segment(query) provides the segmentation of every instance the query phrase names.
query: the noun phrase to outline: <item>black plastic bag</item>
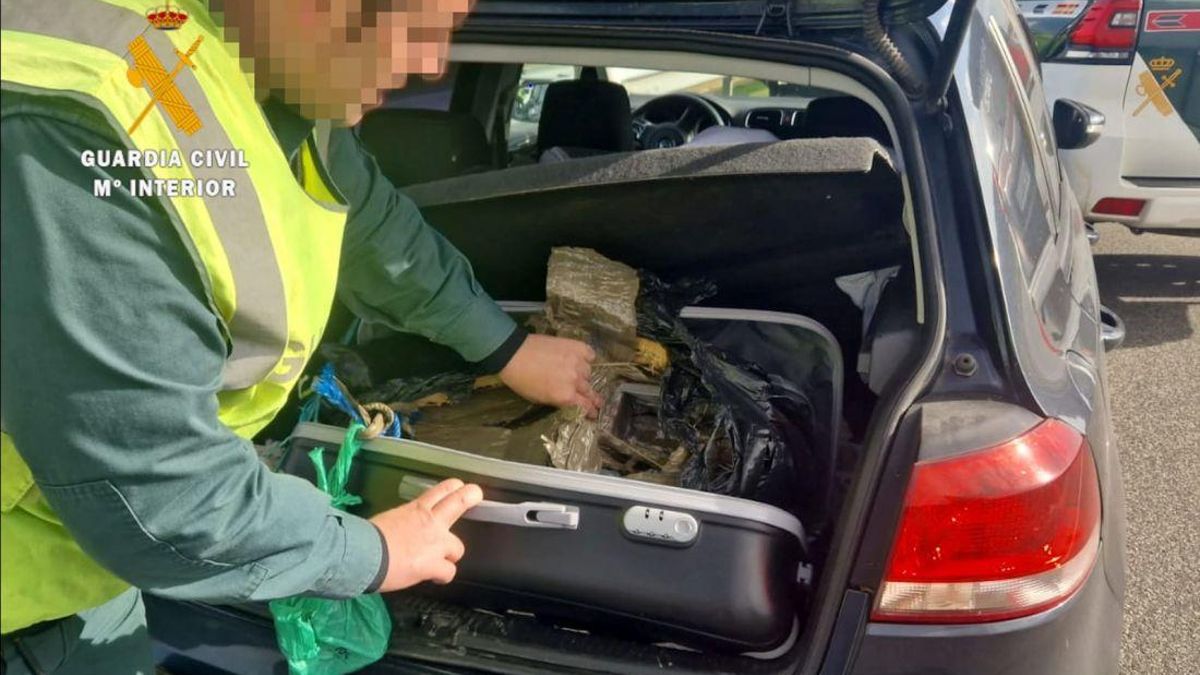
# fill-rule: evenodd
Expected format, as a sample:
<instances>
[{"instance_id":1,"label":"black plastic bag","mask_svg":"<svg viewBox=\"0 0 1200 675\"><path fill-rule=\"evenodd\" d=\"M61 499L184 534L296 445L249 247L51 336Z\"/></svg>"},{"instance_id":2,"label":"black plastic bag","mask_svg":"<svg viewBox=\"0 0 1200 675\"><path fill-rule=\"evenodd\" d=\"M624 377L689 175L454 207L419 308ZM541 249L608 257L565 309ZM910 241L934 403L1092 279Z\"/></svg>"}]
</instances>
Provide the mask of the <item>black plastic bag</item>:
<instances>
[{"instance_id":1,"label":"black plastic bag","mask_svg":"<svg viewBox=\"0 0 1200 675\"><path fill-rule=\"evenodd\" d=\"M346 386L348 390L356 394L370 387L372 383L372 373L367 363L359 352L354 347L333 343L325 343L318 346L317 361L333 364L337 378Z\"/></svg>"},{"instance_id":2,"label":"black plastic bag","mask_svg":"<svg viewBox=\"0 0 1200 675\"><path fill-rule=\"evenodd\" d=\"M691 338L679 317L682 310L688 306L696 305L716 294L718 290L714 282L706 279L687 278L669 283L642 269L639 273L640 288L636 307L639 334L665 344L686 347Z\"/></svg>"},{"instance_id":3,"label":"black plastic bag","mask_svg":"<svg viewBox=\"0 0 1200 675\"><path fill-rule=\"evenodd\" d=\"M666 435L683 440L691 455L683 470L681 486L689 488L750 499L771 504L800 515L809 515L805 496L823 493L813 459L813 406L801 387L709 345L693 342L689 362L673 366L663 384L660 420Z\"/></svg>"},{"instance_id":4,"label":"black plastic bag","mask_svg":"<svg viewBox=\"0 0 1200 675\"><path fill-rule=\"evenodd\" d=\"M683 307L694 304L716 293L714 284L693 280L670 285L643 271L638 308L640 332L668 345L672 359L661 388L660 424L665 435L683 442L690 456L682 471L682 487L750 499L774 505L803 517L812 515L826 489L822 471L813 470L822 463L815 455L814 408L801 383L792 382L700 340L691 333L679 316Z\"/></svg>"}]
</instances>

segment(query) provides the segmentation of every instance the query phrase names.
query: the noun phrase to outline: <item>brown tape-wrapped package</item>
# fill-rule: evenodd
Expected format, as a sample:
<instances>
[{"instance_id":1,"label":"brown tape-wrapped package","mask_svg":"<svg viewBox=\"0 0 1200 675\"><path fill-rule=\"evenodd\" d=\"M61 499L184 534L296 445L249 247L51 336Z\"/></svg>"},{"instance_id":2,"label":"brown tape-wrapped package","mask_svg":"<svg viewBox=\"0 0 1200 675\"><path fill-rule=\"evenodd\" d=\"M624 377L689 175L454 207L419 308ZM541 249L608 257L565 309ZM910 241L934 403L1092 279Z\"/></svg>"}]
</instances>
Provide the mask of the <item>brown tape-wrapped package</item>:
<instances>
[{"instance_id":1,"label":"brown tape-wrapped package","mask_svg":"<svg viewBox=\"0 0 1200 675\"><path fill-rule=\"evenodd\" d=\"M585 472L612 472L654 482L675 483L682 463L679 453L662 445L662 439L642 440L629 423L631 397L622 395L621 388L630 383L650 384L649 390L658 391L654 384L667 366L668 354L661 344L638 336L636 304L639 292L639 274L632 268L611 260L590 249L563 247L552 250L548 266L545 312L529 321L535 331L585 341L597 352L590 383L604 402L596 419L588 419L576 408L553 411L526 402L508 389L476 386L468 396L449 396L444 407L425 405L413 429L416 439L498 458ZM655 430L653 413L641 412L640 429Z\"/></svg>"},{"instance_id":2,"label":"brown tape-wrapped package","mask_svg":"<svg viewBox=\"0 0 1200 675\"><path fill-rule=\"evenodd\" d=\"M549 260L546 284L546 319L555 335L581 340L590 343L604 361L630 362L636 353L637 339L636 301L639 289L639 276L633 268L608 259L591 249L560 247L552 250Z\"/></svg>"}]
</instances>

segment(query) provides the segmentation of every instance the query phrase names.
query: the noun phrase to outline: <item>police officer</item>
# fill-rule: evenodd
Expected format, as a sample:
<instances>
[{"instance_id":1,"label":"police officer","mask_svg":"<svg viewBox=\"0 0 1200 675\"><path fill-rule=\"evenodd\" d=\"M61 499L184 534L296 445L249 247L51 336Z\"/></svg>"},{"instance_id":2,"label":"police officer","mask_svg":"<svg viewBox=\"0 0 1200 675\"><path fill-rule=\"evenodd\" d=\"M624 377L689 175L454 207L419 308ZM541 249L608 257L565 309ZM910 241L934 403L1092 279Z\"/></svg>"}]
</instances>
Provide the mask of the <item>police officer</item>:
<instances>
[{"instance_id":1,"label":"police officer","mask_svg":"<svg viewBox=\"0 0 1200 675\"><path fill-rule=\"evenodd\" d=\"M367 520L335 510L324 495L302 480L272 473L260 463L250 441L282 408L323 331L335 292L356 315L446 344L532 401L595 410L596 399L587 382L592 351L580 342L526 334L480 289L465 258L423 222L416 208L384 179L351 130L312 120L354 121L383 89L402 86L406 76L440 69L454 21L467 11L467 0L370 3L365 0L240 0L236 3L174 2L169 18L140 0L4 0L2 74L2 419L0 632L6 671L47 673L152 673L140 589L168 597L217 601L256 601L301 594L340 598L452 579L464 549L448 527L481 498L479 487L446 480L415 501ZM84 151L156 153L241 150L245 166L119 167L80 161ZM233 182L233 194L135 197L119 186L146 179Z\"/></svg>"}]
</instances>

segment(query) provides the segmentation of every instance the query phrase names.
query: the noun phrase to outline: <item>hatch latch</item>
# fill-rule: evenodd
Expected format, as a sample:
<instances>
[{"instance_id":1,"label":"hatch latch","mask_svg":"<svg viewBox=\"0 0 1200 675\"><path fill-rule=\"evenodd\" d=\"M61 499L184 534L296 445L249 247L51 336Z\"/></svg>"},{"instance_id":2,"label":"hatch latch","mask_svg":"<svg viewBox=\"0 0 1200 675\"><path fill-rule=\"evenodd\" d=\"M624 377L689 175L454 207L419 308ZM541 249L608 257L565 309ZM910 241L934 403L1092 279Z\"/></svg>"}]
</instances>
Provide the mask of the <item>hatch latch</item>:
<instances>
[{"instance_id":1,"label":"hatch latch","mask_svg":"<svg viewBox=\"0 0 1200 675\"><path fill-rule=\"evenodd\" d=\"M793 37L792 16L791 4L790 0L769 0L764 4L762 13L755 31L755 36L763 36L770 30L782 23L788 38Z\"/></svg>"}]
</instances>

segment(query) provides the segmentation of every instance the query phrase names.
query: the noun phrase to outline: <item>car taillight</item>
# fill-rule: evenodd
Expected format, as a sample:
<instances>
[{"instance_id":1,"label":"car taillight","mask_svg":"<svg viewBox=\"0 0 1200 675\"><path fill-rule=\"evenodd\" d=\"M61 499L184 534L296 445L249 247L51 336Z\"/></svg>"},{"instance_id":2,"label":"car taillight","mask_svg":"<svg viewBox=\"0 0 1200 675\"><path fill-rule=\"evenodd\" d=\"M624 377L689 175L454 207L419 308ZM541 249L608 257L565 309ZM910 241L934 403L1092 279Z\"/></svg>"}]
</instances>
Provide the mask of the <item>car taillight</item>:
<instances>
[{"instance_id":1,"label":"car taillight","mask_svg":"<svg viewBox=\"0 0 1200 675\"><path fill-rule=\"evenodd\" d=\"M1101 198L1092 208L1092 212L1098 214L1104 214L1131 217L1135 217L1139 215L1144 207L1145 199L1121 198Z\"/></svg>"},{"instance_id":2,"label":"car taillight","mask_svg":"<svg viewBox=\"0 0 1200 675\"><path fill-rule=\"evenodd\" d=\"M1029 615L1058 604L1075 592L1090 572L1099 548L1100 505L1099 486L1089 446L1083 436L1062 421L1052 419L1041 422L1020 436L993 447L943 459L918 462L914 468L887 571L871 616L874 621L916 623L967 623L993 621Z\"/></svg>"},{"instance_id":3,"label":"car taillight","mask_svg":"<svg viewBox=\"0 0 1200 675\"><path fill-rule=\"evenodd\" d=\"M1069 34L1067 48L1063 56L1069 59L1125 59L1131 56L1137 40L1137 29L1142 4L1141 0L1095 0Z\"/></svg>"}]
</instances>

